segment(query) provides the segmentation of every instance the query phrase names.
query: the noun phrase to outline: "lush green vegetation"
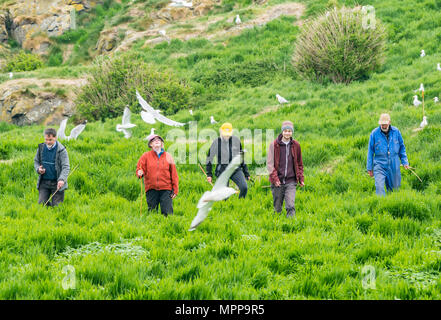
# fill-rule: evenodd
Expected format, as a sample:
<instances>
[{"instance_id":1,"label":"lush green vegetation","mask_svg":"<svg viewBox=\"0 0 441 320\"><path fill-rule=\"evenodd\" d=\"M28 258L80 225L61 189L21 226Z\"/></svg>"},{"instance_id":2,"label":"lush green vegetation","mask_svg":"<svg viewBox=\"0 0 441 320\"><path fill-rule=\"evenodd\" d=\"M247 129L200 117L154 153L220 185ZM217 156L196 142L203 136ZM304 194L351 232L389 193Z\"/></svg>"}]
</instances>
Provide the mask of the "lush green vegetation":
<instances>
[{"instance_id":1,"label":"lush green vegetation","mask_svg":"<svg viewBox=\"0 0 441 320\"><path fill-rule=\"evenodd\" d=\"M139 42L132 50L139 55L139 61L174 70L174 76L185 79L193 90L194 117L182 109L171 117L178 121L198 120L198 128L219 129L208 122L211 114L220 122L230 121L236 129L273 129L279 131L282 120L289 119L295 123L294 137L302 146L306 187L296 195L297 220L287 220L284 215L273 215L271 190L260 187L268 185L267 177L256 178L255 174L265 163L249 164L256 184L250 183L248 196L244 201L234 197L215 205L207 218L195 232L186 231L197 211L196 204L202 193L210 187L197 165L179 164L180 192L174 203L175 215L165 218L157 213L140 212L140 183L134 176L137 160L147 148L144 139L151 127L134 114L133 138L127 140L114 130L120 118L90 123L77 141L66 142L72 166L80 165L70 178L66 199L61 207L47 209L37 205L36 175L32 161L38 143L42 141L43 126L20 128L0 123L0 214L0 297L4 299L344 299L441 299L441 167L439 147L441 132L441 107L431 99L441 93L436 63L440 62L441 1L429 0L420 2L391 0L371 2L388 33L384 67L366 80L343 84L321 84L300 80L290 62L299 28L290 17L282 17L262 27L247 30L237 37L215 41L196 39L185 42L174 40L145 50ZM381 112L390 112L393 122L402 132L410 163L424 182L402 169L402 189L384 198L375 197L374 182L365 172L368 138ZM425 87L425 108L429 124L423 131L413 132L422 120L422 110L412 106L412 97L421 82ZM63 290L63 267L69 264L76 269L76 289ZM376 274L376 290L363 288L364 266L373 266ZM306 17L318 14L327 7L327 1L307 1ZM87 67L70 66L48 70L65 74L87 72ZM251 147L244 142L249 154L264 156L267 145ZM155 124L156 132L167 138L172 128ZM277 104L276 92L292 102L282 107ZM27 75L42 77L44 68ZM174 146L171 138L166 140L166 149ZM420 49L425 49L427 57L420 59ZM354 6L354 1L344 1L345 6ZM268 1L270 5L283 1ZM74 126L69 123L67 133Z\"/></svg>"}]
</instances>

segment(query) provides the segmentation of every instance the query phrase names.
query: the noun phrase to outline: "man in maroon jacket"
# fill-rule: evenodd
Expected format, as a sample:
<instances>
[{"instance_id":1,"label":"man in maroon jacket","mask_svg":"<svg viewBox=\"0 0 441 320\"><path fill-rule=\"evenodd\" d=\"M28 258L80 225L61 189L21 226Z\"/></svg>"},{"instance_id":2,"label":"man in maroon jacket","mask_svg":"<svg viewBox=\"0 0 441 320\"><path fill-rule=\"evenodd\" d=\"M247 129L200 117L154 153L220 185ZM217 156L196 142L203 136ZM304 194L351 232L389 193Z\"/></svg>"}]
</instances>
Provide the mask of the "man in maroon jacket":
<instances>
[{"instance_id":1,"label":"man in maroon jacket","mask_svg":"<svg viewBox=\"0 0 441 320\"><path fill-rule=\"evenodd\" d=\"M288 121L284 121L282 125L282 132L275 141L270 144L267 156L267 164L273 197L273 203L275 212L280 213L282 209L284 199L288 218L295 216L295 196L297 183L300 187L304 187L303 165L300 144L291 138L294 130L292 122Z\"/></svg>"}]
</instances>

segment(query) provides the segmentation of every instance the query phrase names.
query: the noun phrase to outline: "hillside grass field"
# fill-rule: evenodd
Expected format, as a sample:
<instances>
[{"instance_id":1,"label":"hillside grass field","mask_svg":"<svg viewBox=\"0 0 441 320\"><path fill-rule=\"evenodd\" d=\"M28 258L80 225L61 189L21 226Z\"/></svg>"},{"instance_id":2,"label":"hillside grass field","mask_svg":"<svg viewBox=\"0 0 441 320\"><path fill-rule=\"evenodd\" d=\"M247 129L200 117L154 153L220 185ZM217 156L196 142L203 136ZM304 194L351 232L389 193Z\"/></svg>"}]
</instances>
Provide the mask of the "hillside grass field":
<instances>
[{"instance_id":1,"label":"hillside grass field","mask_svg":"<svg viewBox=\"0 0 441 320\"><path fill-rule=\"evenodd\" d=\"M65 201L59 208L45 208L38 204L37 175L32 166L38 143L43 142L43 126L18 127L0 122L0 299L441 299L441 108L432 98L441 94L441 72L436 70L436 64L441 61L441 1L340 1L347 6L373 4L376 16L385 24L388 35L386 58L383 68L368 79L348 84L318 84L299 79L289 62L301 27L293 17L281 17L263 26L244 31L238 36L210 41L202 38L164 42L150 48L136 43L131 50L141 61L152 63L187 81L193 89L193 117L184 109L168 117L183 122L197 120L198 130L209 128L217 131L219 126L210 124L209 118L212 114L219 123L231 122L236 130L272 129L278 135L283 119L294 122L294 138L301 144L305 171L305 188L296 190L297 219L287 219L284 214L274 214L271 193L267 176L255 177L266 163L250 163L249 167L255 183L251 183L245 200L233 196L226 201L215 203L206 220L194 232L187 232L197 210L196 205L203 192L211 188L196 164L177 164L180 192L174 202L174 215L164 218L160 213L148 212L144 197L140 216L140 182L135 175L137 160L148 148L144 139L153 126L162 137L167 137L171 128L161 124L148 125L132 113L133 137L127 140L114 129L121 118L90 122L77 140L63 141L69 153L71 168L79 167L69 178ZM382 198L376 196L374 182L365 172L369 134L378 124L379 114L389 111L393 123L402 133L409 161L423 182L403 168L401 189ZM87 75L88 64L67 64L18 74L23 78L77 77ZM415 131L422 119L422 109L412 106L412 99L421 82L425 88L425 109L429 125L421 131ZM305 19L324 12L327 1L305 1ZM64 289L62 284L68 276L67 265L74 267L76 289ZM244 145L250 154L265 156L269 144ZM276 92L291 102L282 106L277 103ZM200 140L197 146L203 150L211 143ZM176 142L166 139L165 150ZM238 10L245 10L248 1L243 1ZM285 2L269 0L267 6ZM426 57L420 58L420 50L425 49ZM67 132L74 127L69 121Z\"/></svg>"}]
</instances>

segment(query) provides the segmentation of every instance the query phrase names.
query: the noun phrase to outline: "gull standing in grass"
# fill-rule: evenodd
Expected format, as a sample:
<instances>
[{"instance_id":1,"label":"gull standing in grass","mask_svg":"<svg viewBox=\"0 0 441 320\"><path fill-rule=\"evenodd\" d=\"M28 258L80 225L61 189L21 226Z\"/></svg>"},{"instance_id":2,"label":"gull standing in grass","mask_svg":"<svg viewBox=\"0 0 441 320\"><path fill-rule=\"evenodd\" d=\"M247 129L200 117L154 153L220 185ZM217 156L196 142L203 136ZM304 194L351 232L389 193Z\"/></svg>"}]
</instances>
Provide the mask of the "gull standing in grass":
<instances>
[{"instance_id":1,"label":"gull standing in grass","mask_svg":"<svg viewBox=\"0 0 441 320\"><path fill-rule=\"evenodd\" d=\"M165 30L163 29L162 29L157 32L169 43L171 42L170 38L167 35Z\"/></svg>"},{"instance_id":2,"label":"gull standing in grass","mask_svg":"<svg viewBox=\"0 0 441 320\"><path fill-rule=\"evenodd\" d=\"M183 0L172 0L172 3L169 5L172 7L184 7L191 8L193 6L192 1L188 2L187 2Z\"/></svg>"},{"instance_id":3,"label":"gull standing in grass","mask_svg":"<svg viewBox=\"0 0 441 320\"><path fill-rule=\"evenodd\" d=\"M437 70L440 71L441 71L441 68L440 63L437 63Z\"/></svg>"},{"instance_id":4,"label":"gull standing in grass","mask_svg":"<svg viewBox=\"0 0 441 320\"><path fill-rule=\"evenodd\" d=\"M290 102L283 97L278 94L276 94L276 97L279 103L282 104Z\"/></svg>"},{"instance_id":5,"label":"gull standing in grass","mask_svg":"<svg viewBox=\"0 0 441 320\"><path fill-rule=\"evenodd\" d=\"M421 57L425 57L425 55L426 55L424 50L421 50L420 58Z\"/></svg>"},{"instance_id":6,"label":"gull standing in grass","mask_svg":"<svg viewBox=\"0 0 441 320\"><path fill-rule=\"evenodd\" d=\"M413 99L413 104L416 108L417 107L422 104L422 102L418 100L418 96L417 95L413 96L414 100Z\"/></svg>"},{"instance_id":7,"label":"gull standing in grass","mask_svg":"<svg viewBox=\"0 0 441 320\"><path fill-rule=\"evenodd\" d=\"M124 133L124 137L127 139L131 137L131 131L128 129L130 129L136 126L136 125L131 123L130 120L131 114L130 109L126 106L124 110L124 112L122 120L122 124L118 124L116 125L116 129L118 132L122 132Z\"/></svg>"},{"instance_id":8,"label":"gull standing in grass","mask_svg":"<svg viewBox=\"0 0 441 320\"><path fill-rule=\"evenodd\" d=\"M217 123L216 119L215 121L213 116L210 116L210 123L212 124L216 124Z\"/></svg>"},{"instance_id":9,"label":"gull standing in grass","mask_svg":"<svg viewBox=\"0 0 441 320\"><path fill-rule=\"evenodd\" d=\"M434 97L433 101L434 99L434 103L438 103L439 102L439 98L438 97Z\"/></svg>"},{"instance_id":10,"label":"gull standing in grass","mask_svg":"<svg viewBox=\"0 0 441 320\"><path fill-rule=\"evenodd\" d=\"M193 112L191 108L189 111L190 115L193 115Z\"/></svg>"},{"instance_id":11,"label":"gull standing in grass","mask_svg":"<svg viewBox=\"0 0 441 320\"><path fill-rule=\"evenodd\" d=\"M211 191L206 191L202 196L197 204L198 212L196 216L193 220L190 227L189 231L195 230L198 225L204 221L212 207L213 203L216 201L220 201L228 198L232 195L238 192L233 188L226 186L231 176L234 172L239 166L241 162L241 154L237 154L232 160L225 170L219 177L216 181Z\"/></svg>"},{"instance_id":12,"label":"gull standing in grass","mask_svg":"<svg viewBox=\"0 0 441 320\"><path fill-rule=\"evenodd\" d=\"M156 110L147 103L142 97L139 93L140 92L136 91L136 95L140 105L145 111L144 115L143 120L147 122L144 118L144 117L151 121L147 123L153 124L157 121L158 121L167 125L172 126L180 127L185 125L185 123L182 123L174 121L160 114L161 110ZM141 112L141 116L143 116L143 112Z\"/></svg>"},{"instance_id":13,"label":"gull standing in grass","mask_svg":"<svg viewBox=\"0 0 441 320\"><path fill-rule=\"evenodd\" d=\"M420 128L423 128L428 125L427 118L426 116L423 116L423 120L420 125Z\"/></svg>"},{"instance_id":14,"label":"gull standing in grass","mask_svg":"<svg viewBox=\"0 0 441 320\"><path fill-rule=\"evenodd\" d=\"M13 77L13 73L11 72L9 72L9 78L12 79Z\"/></svg>"},{"instance_id":15,"label":"gull standing in grass","mask_svg":"<svg viewBox=\"0 0 441 320\"><path fill-rule=\"evenodd\" d=\"M241 24L242 21L241 20L239 16L239 14L237 14L235 19L235 23L237 24Z\"/></svg>"},{"instance_id":16,"label":"gull standing in grass","mask_svg":"<svg viewBox=\"0 0 441 320\"><path fill-rule=\"evenodd\" d=\"M64 119L60 124L60 128L57 132L58 138L60 140L66 140L68 141L72 139L76 139L85 128L86 126L87 120L86 120L81 124L73 128L69 136L66 136L65 131L68 119Z\"/></svg>"}]
</instances>

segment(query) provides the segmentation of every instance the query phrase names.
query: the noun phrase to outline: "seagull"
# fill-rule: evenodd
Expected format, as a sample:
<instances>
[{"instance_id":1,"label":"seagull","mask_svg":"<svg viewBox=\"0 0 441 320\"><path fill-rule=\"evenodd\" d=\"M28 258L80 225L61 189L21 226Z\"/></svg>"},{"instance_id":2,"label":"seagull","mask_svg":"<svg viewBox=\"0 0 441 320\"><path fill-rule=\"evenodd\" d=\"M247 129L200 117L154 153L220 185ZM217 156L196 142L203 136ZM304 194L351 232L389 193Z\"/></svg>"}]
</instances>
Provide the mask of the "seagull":
<instances>
[{"instance_id":1,"label":"seagull","mask_svg":"<svg viewBox=\"0 0 441 320\"><path fill-rule=\"evenodd\" d=\"M424 50L421 50L421 52L420 57L424 57L426 55Z\"/></svg>"},{"instance_id":2,"label":"seagull","mask_svg":"<svg viewBox=\"0 0 441 320\"><path fill-rule=\"evenodd\" d=\"M169 5L172 7L184 7L191 8L193 6L192 1L188 2L187 2L183 0L172 0L172 3Z\"/></svg>"},{"instance_id":3,"label":"seagull","mask_svg":"<svg viewBox=\"0 0 441 320\"><path fill-rule=\"evenodd\" d=\"M197 204L198 212L196 216L193 220L190 227L189 231L195 230L198 225L204 221L212 207L213 203L216 201L220 201L228 198L238 192L233 188L226 186L231 176L234 172L239 166L241 162L241 154L237 154L232 160L225 170L219 177L216 181L211 191L206 191L202 196Z\"/></svg>"},{"instance_id":4,"label":"seagull","mask_svg":"<svg viewBox=\"0 0 441 320\"><path fill-rule=\"evenodd\" d=\"M217 123L217 121L215 121L213 116L210 116L210 123L213 124Z\"/></svg>"},{"instance_id":5,"label":"seagull","mask_svg":"<svg viewBox=\"0 0 441 320\"><path fill-rule=\"evenodd\" d=\"M238 14L237 14L235 19L235 23L237 24L241 24L242 21L241 20Z\"/></svg>"},{"instance_id":6,"label":"seagull","mask_svg":"<svg viewBox=\"0 0 441 320\"><path fill-rule=\"evenodd\" d=\"M419 88L418 91L420 91L424 92L424 88L423 83L421 83Z\"/></svg>"},{"instance_id":7,"label":"seagull","mask_svg":"<svg viewBox=\"0 0 441 320\"><path fill-rule=\"evenodd\" d=\"M155 134L155 128L151 128L150 134L143 140L149 140L150 137Z\"/></svg>"},{"instance_id":8,"label":"seagull","mask_svg":"<svg viewBox=\"0 0 441 320\"><path fill-rule=\"evenodd\" d=\"M193 112L191 108L189 111L190 115L193 115Z\"/></svg>"},{"instance_id":9,"label":"seagull","mask_svg":"<svg viewBox=\"0 0 441 320\"><path fill-rule=\"evenodd\" d=\"M418 100L418 96L417 95L413 96L414 98L413 103L415 107L418 107L421 103L422 105L422 102Z\"/></svg>"},{"instance_id":10,"label":"seagull","mask_svg":"<svg viewBox=\"0 0 441 320\"><path fill-rule=\"evenodd\" d=\"M143 117L143 120L147 122L146 119L152 121L147 123L153 124L157 122L155 121L158 121L167 125L172 126L180 127L185 125L185 123L182 123L174 121L160 114L161 110L156 110L147 103L142 97L139 93L140 92L136 91L136 95L140 105L145 111L145 113L141 112L141 116Z\"/></svg>"},{"instance_id":11,"label":"seagull","mask_svg":"<svg viewBox=\"0 0 441 320\"><path fill-rule=\"evenodd\" d=\"M437 70L440 71L441 71L441 68L440 63L437 63Z\"/></svg>"},{"instance_id":12,"label":"seagull","mask_svg":"<svg viewBox=\"0 0 441 320\"><path fill-rule=\"evenodd\" d=\"M289 101L284 98L278 94L276 94L276 97L277 99L280 104L288 103Z\"/></svg>"},{"instance_id":13,"label":"seagull","mask_svg":"<svg viewBox=\"0 0 441 320\"><path fill-rule=\"evenodd\" d=\"M86 119L82 124L78 125L72 129L70 135L68 136L65 135L65 131L68 119L63 119L60 124L60 127L58 131L57 130L58 139L63 140L67 139L66 140L68 141L72 139L76 139L85 128L87 121Z\"/></svg>"},{"instance_id":14,"label":"seagull","mask_svg":"<svg viewBox=\"0 0 441 320\"><path fill-rule=\"evenodd\" d=\"M13 73L11 72L9 72L9 78L12 79L13 77Z\"/></svg>"},{"instance_id":15,"label":"seagull","mask_svg":"<svg viewBox=\"0 0 441 320\"><path fill-rule=\"evenodd\" d=\"M163 37L164 37L165 40L169 43L170 43L170 38L166 35L166 31L163 29L159 30L158 33Z\"/></svg>"},{"instance_id":16,"label":"seagull","mask_svg":"<svg viewBox=\"0 0 441 320\"><path fill-rule=\"evenodd\" d=\"M118 124L116 125L116 129L118 132L122 132L124 133L124 137L127 139L131 137L131 131L127 129L129 129L134 127L137 125L130 123L130 121L131 113L129 108L126 106L124 110L124 112L122 120L122 124Z\"/></svg>"},{"instance_id":17,"label":"seagull","mask_svg":"<svg viewBox=\"0 0 441 320\"><path fill-rule=\"evenodd\" d=\"M423 116L423 120L420 125L420 128L423 128L428 125L427 118L426 116Z\"/></svg>"},{"instance_id":18,"label":"seagull","mask_svg":"<svg viewBox=\"0 0 441 320\"><path fill-rule=\"evenodd\" d=\"M434 99L434 103L438 103L439 102L439 98L438 97L434 97L433 101Z\"/></svg>"}]
</instances>

